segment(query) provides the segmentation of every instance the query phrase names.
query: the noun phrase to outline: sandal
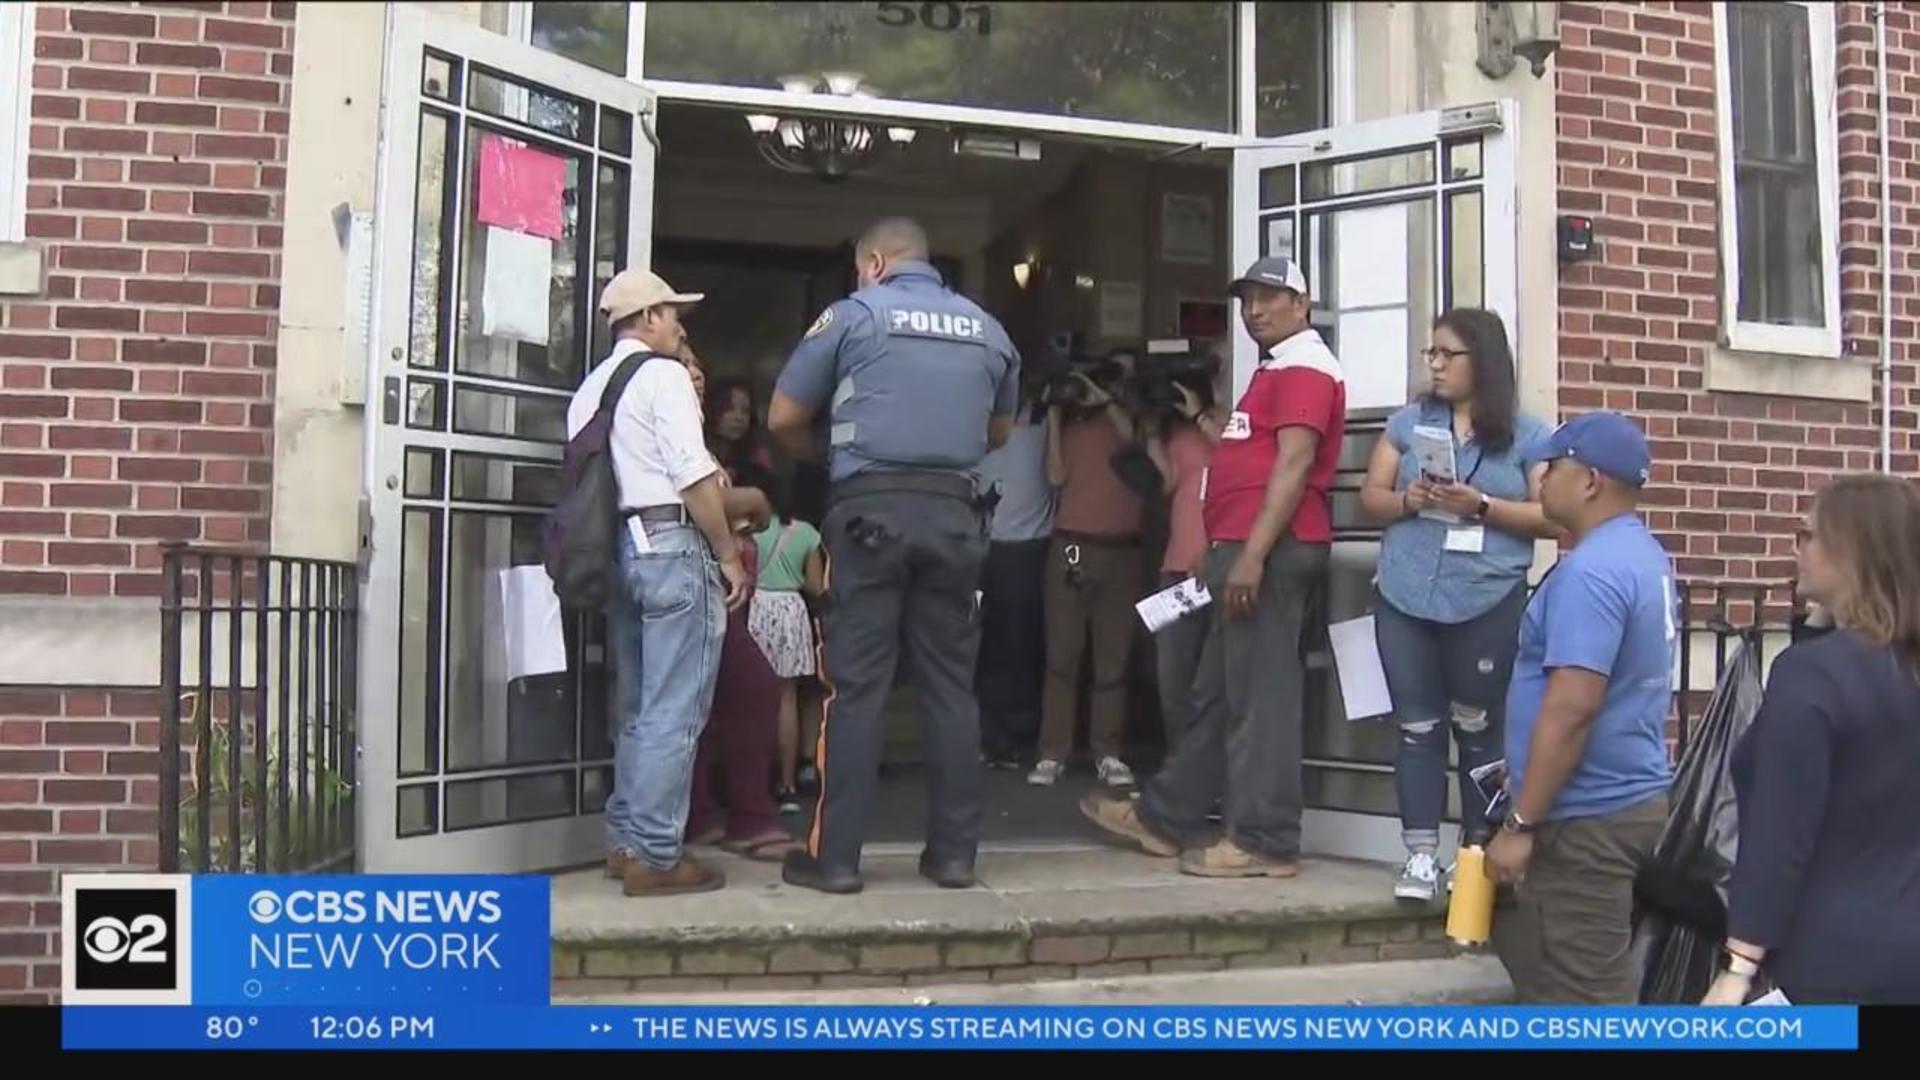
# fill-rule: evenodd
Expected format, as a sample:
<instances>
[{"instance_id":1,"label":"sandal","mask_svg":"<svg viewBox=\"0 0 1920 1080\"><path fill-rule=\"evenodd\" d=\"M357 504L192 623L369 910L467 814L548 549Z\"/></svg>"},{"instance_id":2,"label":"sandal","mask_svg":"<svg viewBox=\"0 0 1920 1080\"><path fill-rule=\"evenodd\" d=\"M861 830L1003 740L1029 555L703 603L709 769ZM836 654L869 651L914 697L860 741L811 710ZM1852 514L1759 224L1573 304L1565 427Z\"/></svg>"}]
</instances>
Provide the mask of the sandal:
<instances>
[{"instance_id":1,"label":"sandal","mask_svg":"<svg viewBox=\"0 0 1920 1080\"><path fill-rule=\"evenodd\" d=\"M772 832L747 840L721 842L720 850L751 861L773 863L782 862L788 853L804 850L800 842L784 832Z\"/></svg>"}]
</instances>

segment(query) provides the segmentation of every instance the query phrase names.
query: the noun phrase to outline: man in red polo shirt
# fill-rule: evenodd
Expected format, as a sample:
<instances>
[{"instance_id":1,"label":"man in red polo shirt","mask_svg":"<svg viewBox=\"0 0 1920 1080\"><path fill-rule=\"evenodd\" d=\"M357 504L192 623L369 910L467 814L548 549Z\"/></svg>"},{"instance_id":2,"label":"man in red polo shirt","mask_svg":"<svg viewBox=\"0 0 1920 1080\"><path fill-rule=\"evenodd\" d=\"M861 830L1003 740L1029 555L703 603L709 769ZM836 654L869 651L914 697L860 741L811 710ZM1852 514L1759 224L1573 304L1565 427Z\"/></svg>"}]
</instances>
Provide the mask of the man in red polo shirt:
<instances>
[{"instance_id":1,"label":"man in red polo shirt","mask_svg":"<svg viewBox=\"0 0 1920 1080\"><path fill-rule=\"evenodd\" d=\"M1326 573L1332 537L1329 497L1344 434L1345 386L1337 360L1308 321L1311 307L1306 277L1291 260L1268 258L1257 261L1229 289L1241 302L1242 322L1265 356L1222 434L1203 487L1204 515L1210 546L1205 573L1213 602L1203 615L1211 622L1193 692L1196 720L1136 802L1093 793L1081 802L1082 811L1094 824L1155 856L1179 858L1182 872L1209 877L1289 877L1296 873L1303 805L1301 641L1308 599ZM1197 844L1223 784L1225 835L1207 847Z\"/></svg>"}]
</instances>

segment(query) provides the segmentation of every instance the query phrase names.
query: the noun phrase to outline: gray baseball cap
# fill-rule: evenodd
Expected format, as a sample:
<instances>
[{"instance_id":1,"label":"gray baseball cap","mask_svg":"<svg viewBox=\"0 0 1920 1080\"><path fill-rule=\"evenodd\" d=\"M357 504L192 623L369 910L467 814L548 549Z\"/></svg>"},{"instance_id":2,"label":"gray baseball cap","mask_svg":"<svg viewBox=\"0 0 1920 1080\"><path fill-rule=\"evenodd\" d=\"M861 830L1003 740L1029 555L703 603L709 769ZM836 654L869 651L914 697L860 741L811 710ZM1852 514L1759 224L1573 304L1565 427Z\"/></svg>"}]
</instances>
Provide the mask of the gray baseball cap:
<instances>
[{"instance_id":1,"label":"gray baseball cap","mask_svg":"<svg viewBox=\"0 0 1920 1080\"><path fill-rule=\"evenodd\" d=\"M1310 296L1307 279L1300 267L1290 259L1276 256L1257 259L1239 278L1230 283L1228 294L1239 298L1244 287L1250 284L1258 284L1290 290L1304 297Z\"/></svg>"}]
</instances>

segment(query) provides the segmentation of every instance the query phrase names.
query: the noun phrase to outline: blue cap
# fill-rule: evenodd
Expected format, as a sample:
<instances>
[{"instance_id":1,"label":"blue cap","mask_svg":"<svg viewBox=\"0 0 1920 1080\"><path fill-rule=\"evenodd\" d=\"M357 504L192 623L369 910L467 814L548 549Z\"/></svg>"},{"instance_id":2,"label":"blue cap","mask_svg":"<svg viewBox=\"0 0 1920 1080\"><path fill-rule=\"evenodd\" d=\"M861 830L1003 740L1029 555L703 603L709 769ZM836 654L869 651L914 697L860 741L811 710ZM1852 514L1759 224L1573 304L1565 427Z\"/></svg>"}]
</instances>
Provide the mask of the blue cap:
<instances>
[{"instance_id":1,"label":"blue cap","mask_svg":"<svg viewBox=\"0 0 1920 1080\"><path fill-rule=\"evenodd\" d=\"M1578 416L1562 424L1547 436L1536 440L1520 449L1521 456L1529 463L1571 458L1634 488L1644 486L1650 478L1651 454L1645 435L1636 423L1622 414L1609 411L1597 411Z\"/></svg>"}]
</instances>

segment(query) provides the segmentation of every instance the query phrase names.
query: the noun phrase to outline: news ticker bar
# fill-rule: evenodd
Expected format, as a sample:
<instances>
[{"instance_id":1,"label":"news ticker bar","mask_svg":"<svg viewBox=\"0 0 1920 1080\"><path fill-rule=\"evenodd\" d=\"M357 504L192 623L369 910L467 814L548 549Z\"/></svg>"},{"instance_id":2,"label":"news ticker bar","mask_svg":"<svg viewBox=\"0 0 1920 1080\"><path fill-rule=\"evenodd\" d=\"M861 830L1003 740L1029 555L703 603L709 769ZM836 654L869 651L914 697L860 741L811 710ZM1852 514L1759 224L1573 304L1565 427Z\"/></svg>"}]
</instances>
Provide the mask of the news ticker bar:
<instances>
[{"instance_id":1,"label":"news ticker bar","mask_svg":"<svg viewBox=\"0 0 1920 1080\"><path fill-rule=\"evenodd\" d=\"M62 1047L72 1050L559 1049L637 1050L1477 1050L1858 1050L1859 1010L1852 1007L1712 1009L1684 1008L1358 1007L1004 1007L901 1006L871 1007L437 1007L430 1006L369 1008L265 1007L67 1006L62 1011Z\"/></svg>"}]
</instances>

